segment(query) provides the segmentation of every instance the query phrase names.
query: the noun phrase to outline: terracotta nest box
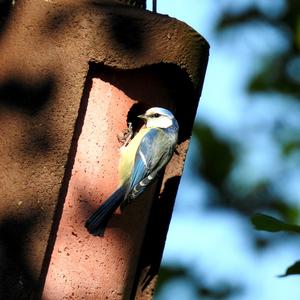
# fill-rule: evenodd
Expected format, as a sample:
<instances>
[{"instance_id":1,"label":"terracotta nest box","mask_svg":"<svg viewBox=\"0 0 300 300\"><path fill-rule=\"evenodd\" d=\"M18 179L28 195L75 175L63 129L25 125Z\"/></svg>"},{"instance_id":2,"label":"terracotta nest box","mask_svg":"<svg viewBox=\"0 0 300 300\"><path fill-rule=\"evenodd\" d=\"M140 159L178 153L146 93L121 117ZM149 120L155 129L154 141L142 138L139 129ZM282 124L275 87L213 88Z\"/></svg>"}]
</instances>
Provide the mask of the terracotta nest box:
<instances>
[{"instance_id":1,"label":"terracotta nest box","mask_svg":"<svg viewBox=\"0 0 300 300\"><path fill-rule=\"evenodd\" d=\"M202 37L186 24L167 16L128 6L116 1L58 1L25 0L17 2L0 32L0 202L0 274L4 274L0 289L0 299L148 299L152 297L167 231L189 141L208 59L208 44ZM118 210L111 220L103 238L91 236L85 229L84 223L88 215L115 190L117 183L117 170L120 144L116 136L127 127L127 122L136 120L136 115L153 106L160 106L174 111L180 127L178 148L167 168L163 179L151 187L140 200L133 203L121 214Z\"/></svg>"}]
</instances>

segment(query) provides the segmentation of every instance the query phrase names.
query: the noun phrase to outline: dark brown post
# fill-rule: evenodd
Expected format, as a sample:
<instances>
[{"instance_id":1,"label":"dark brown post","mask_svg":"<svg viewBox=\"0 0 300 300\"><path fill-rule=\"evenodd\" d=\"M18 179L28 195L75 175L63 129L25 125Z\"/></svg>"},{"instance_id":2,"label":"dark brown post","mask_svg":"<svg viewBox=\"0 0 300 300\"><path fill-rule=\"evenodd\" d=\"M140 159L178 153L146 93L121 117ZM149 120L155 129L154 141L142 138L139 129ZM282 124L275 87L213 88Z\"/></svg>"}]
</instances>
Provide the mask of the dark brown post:
<instances>
[{"instance_id":1,"label":"dark brown post","mask_svg":"<svg viewBox=\"0 0 300 300\"><path fill-rule=\"evenodd\" d=\"M40 298L42 294L44 299L151 299L177 188L181 174L202 85L208 57L208 44L202 37L186 24L172 18L125 5L115 1L54 1L26 0L17 2L9 21L0 35L0 122L1 126L0 145L0 236L1 258L0 271L6 274L0 290L0 298L9 299ZM153 187L121 214L117 212L110 222L103 238L90 236L84 228L84 220L117 186L117 167L120 145L116 137L136 115L151 106L161 106L174 110L180 126L180 134L178 150L167 168L162 182Z\"/></svg>"}]
</instances>

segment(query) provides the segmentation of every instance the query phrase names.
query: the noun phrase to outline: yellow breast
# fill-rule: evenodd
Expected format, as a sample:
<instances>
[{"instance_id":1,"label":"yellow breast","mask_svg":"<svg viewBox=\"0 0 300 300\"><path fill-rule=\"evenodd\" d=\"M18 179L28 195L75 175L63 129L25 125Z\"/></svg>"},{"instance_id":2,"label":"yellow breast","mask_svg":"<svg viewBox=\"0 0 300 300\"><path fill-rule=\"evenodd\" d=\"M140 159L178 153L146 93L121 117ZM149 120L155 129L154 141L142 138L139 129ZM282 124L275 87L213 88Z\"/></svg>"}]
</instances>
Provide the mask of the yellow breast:
<instances>
[{"instance_id":1,"label":"yellow breast","mask_svg":"<svg viewBox=\"0 0 300 300\"><path fill-rule=\"evenodd\" d=\"M141 140L144 136L149 130L148 128L142 127L140 130L134 137L127 146L124 146L120 149L121 153L119 164L119 186L120 186L130 177L132 169L134 164L135 156L136 153Z\"/></svg>"}]
</instances>

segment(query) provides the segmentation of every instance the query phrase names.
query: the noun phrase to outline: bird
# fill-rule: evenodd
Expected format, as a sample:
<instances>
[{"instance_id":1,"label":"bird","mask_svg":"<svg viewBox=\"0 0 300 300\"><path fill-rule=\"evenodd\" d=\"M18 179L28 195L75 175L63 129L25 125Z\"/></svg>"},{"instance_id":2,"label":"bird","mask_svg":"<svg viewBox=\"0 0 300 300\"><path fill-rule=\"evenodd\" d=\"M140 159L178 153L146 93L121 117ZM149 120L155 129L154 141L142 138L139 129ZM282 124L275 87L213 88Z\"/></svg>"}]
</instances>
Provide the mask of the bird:
<instances>
[{"instance_id":1,"label":"bird","mask_svg":"<svg viewBox=\"0 0 300 300\"><path fill-rule=\"evenodd\" d=\"M119 185L115 192L105 201L96 210L85 222L85 226L90 234L97 236L103 236L106 227L115 210L120 206L121 210L143 193L159 176L163 171L165 167L170 160L176 148L178 136L179 125L171 111L161 107L152 107L143 114L137 116L145 122L141 128L131 140L123 145L120 150L120 157L118 170L119 176Z\"/></svg>"}]
</instances>

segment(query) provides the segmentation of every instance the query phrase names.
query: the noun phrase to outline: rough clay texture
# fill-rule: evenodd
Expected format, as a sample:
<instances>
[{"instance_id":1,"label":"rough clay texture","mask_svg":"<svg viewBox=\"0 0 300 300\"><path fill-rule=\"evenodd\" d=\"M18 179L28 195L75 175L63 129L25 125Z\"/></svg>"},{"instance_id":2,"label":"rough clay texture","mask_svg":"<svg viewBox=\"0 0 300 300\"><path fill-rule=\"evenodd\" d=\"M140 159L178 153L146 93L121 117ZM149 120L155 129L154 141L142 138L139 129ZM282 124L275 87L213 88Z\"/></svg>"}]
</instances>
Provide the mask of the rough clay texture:
<instances>
[{"instance_id":1,"label":"rough clay texture","mask_svg":"<svg viewBox=\"0 0 300 300\"><path fill-rule=\"evenodd\" d=\"M103 238L94 237L89 234L83 225L89 214L96 209L100 202L106 199L118 185L118 174L117 174L119 150L120 145L116 137L126 126L126 119L128 108L132 104L130 98L109 83L93 77L92 87L88 98L87 109L78 143L77 151L64 207L45 285L43 299L62 299L67 296L76 299L125 299L129 296L124 294L126 280L130 273L128 258L132 253L136 253L135 245L131 240L141 240L140 231L133 228L137 225L124 218L135 219L127 213L122 214L122 219L118 213L110 223ZM139 214L148 208L144 205L138 210Z\"/></svg>"},{"instance_id":2,"label":"rough clay texture","mask_svg":"<svg viewBox=\"0 0 300 300\"><path fill-rule=\"evenodd\" d=\"M103 238L91 236L86 230L83 225L89 214L97 208L100 202L106 199L116 188L118 184L118 177L117 170L120 144L117 139L117 135L127 126L126 122L128 110L135 102L122 91L100 78L93 78L91 90L88 98L87 109L78 143L77 151L64 207L45 285L43 299L62 299L67 296L76 299L129 299L135 276L138 259L150 206L154 191L154 187L136 202L131 205L121 214L117 212L110 222Z\"/></svg>"},{"instance_id":3,"label":"rough clay texture","mask_svg":"<svg viewBox=\"0 0 300 300\"><path fill-rule=\"evenodd\" d=\"M193 119L204 76L208 53L208 46L204 39L183 23L168 17L103 1L98 3L88 1L18 1L9 21L0 33L0 196L0 262L0 298L7 299L12 298L19 299L38 298L46 276L52 251L54 247L52 262L59 266L61 257L68 267L66 271L74 277L67 279L63 299L75 299L72 278L88 276L85 272L90 271L96 276L98 268L102 268L93 256L93 250L100 246L101 259L107 258L105 264L112 270L109 260L122 267L125 273L117 274L123 283L121 290L113 290L119 296L107 299L147 298L151 294L154 284L153 278L157 272L174 198L174 191L181 173ZM160 104L177 110L177 117L181 126L180 146L166 172L160 200L166 199L158 217L155 209L150 214L150 221L164 218L165 224L148 227L142 244L147 218L143 218L143 223L133 236L121 228L136 229L139 219L133 209L147 214L147 205L135 204L126 213L129 217L113 220L115 227L108 229L107 239L96 240L84 232L83 221L98 201L102 201L115 187L116 175L113 170L118 158L115 135L125 127L128 112L136 102L143 103L142 108ZM142 292L139 282L146 275L150 283ZM93 150L101 131L101 144ZM50 264L49 275L55 281L55 275ZM115 154L109 159L105 156L106 150ZM105 168L99 171L100 160L105 162ZM99 120L91 119L99 109ZM83 293L95 293L96 287ZM104 127L110 132L106 136L102 131ZM109 256L109 251L116 251L116 255ZM59 224L57 243L54 245ZM89 299L106 299L99 296ZM86 266L84 272L79 262ZM50 281L48 276L45 292ZM56 277L61 280L62 272ZM71 254L77 257L73 262ZM74 268L74 261L80 269ZM160 206L155 202L152 207ZM94 130L95 136L88 130ZM99 183L99 175L103 181ZM81 175L75 174L76 169Z\"/></svg>"}]
</instances>

